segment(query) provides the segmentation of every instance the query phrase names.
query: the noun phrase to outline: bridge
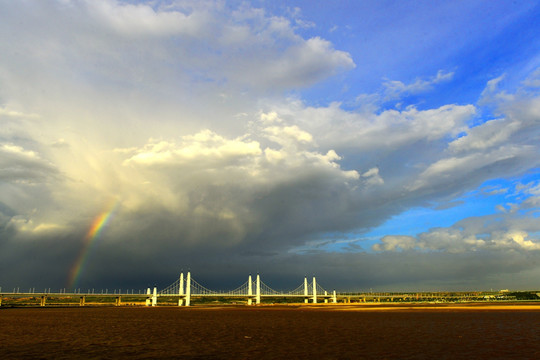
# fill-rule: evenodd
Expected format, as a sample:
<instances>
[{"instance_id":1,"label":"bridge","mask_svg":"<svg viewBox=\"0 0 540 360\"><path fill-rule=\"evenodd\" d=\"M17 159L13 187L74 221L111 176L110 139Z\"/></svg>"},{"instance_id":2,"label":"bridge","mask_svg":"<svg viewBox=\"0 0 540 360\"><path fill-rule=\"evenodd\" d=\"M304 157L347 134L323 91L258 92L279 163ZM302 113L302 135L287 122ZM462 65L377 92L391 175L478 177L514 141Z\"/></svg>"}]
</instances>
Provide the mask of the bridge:
<instances>
[{"instance_id":1,"label":"bridge","mask_svg":"<svg viewBox=\"0 0 540 360\"><path fill-rule=\"evenodd\" d=\"M226 291L215 291L207 288L200 284L192 278L189 271L185 280L184 273L180 273L180 278L168 287L159 292L154 289L153 299L159 296L173 296L178 297L178 306L189 306L192 297L240 297L247 298L248 305L257 304L261 304L261 298L270 298L274 297L289 298L302 298L306 304L311 300L312 303L317 303L319 299L327 303L331 299L333 303L337 303L337 298L335 289L331 295L317 283L315 276L309 284L306 276L304 282L293 290L287 291L278 291L271 288L261 281L259 274L257 274L255 281L250 274L248 280L234 290Z\"/></svg>"},{"instance_id":2,"label":"bridge","mask_svg":"<svg viewBox=\"0 0 540 360\"><path fill-rule=\"evenodd\" d=\"M99 292L91 291L83 292L76 290L69 292L62 290L58 292L52 292L46 289L42 292L35 292L35 288L27 292L14 291L10 292L2 292L0 287L0 307L2 303L2 298L38 298L41 306L46 306L48 298L74 298L79 297L79 305L84 306L89 298L113 298L116 306L122 304L122 299L144 300L146 306L157 306L159 297L174 298L179 306L190 306L192 298L246 298L248 305L260 304L262 298L297 298L306 302L316 303L320 300L327 304L330 300L334 303L338 302L335 289L331 294L318 284L314 276L310 283L305 276L304 282L294 289L289 291L281 291L273 289L261 281L259 273L254 280L250 274L247 281L233 290L223 291L210 290L191 277L191 273L187 272L185 277L183 272L176 281L162 290L158 291L157 287L149 288L145 291L136 293L128 290L109 293L108 290Z\"/></svg>"},{"instance_id":3,"label":"bridge","mask_svg":"<svg viewBox=\"0 0 540 360\"><path fill-rule=\"evenodd\" d=\"M362 292L348 293L332 291L331 293L318 284L315 277L309 282L306 276L302 284L291 290L287 291L274 290L263 282L258 273L254 279L250 274L246 282L232 290L224 291L219 291L208 289L192 278L191 273L187 272L185 277L183 272L172 284L159 291L156 287L138 291L132 290L97 291L91 290L84 292L77 290L67 291L63 289L57 292L46 289L42 292L36 292L34 288L26 292L20 292L17 288L10 292L3 292L0 286L0 307L3 300L32 299L39 302L39 306L46 306L49 300L57 299L67 299L69 304L73 304L73 299L78 299L79 306L84 306L93 301L101 304L109 302L118 305L143 302L147 306L158 306L158 298L163 298L162 303L167 301L179 306L190 306L193 298L233 298L244 299L248 305L260 304L262 299L282 298L296 299L300 302L315 304L319 302L328 303L337 303L338 301L346 303L357 302L419 302L423 301L438 302L456 302L498 300L511 300L501 292L448 292L382 293Z\"/></svg>"}]
</instances>

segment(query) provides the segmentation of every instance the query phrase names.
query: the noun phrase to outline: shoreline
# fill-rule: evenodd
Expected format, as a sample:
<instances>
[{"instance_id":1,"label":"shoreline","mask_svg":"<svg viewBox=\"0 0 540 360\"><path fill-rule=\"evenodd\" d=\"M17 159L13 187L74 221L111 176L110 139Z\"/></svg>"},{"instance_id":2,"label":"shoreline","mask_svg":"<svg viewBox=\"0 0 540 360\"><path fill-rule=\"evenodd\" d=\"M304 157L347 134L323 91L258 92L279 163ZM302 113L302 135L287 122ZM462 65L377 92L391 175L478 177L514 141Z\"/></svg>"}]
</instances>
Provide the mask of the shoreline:
<instances>
[{"instance_id":1,"label":"shoreline","mask_svg":"<svg viewBox=\"0 0 540 360\"><path fill-rule=\"evenodd\" d=\"M240 311L275 310L302 311L335 311L339 312L346 311L356 312L354 311L367 312L374 311L378 312L413 311L470 311L474 310L491 311L540 311L540 302L525 302L491 303L481 302L459 303L402 303L398 304L380 303L358 303L316 304L293 303L285 304L265 304L249 306L245 305L223 304L196 304L189 307L179 307L170 305L151 307L140 305L123 305L119 306L98 304L86 304L85 306L65 305L51 305L47 306L23 305L15 305L1 306L0 311L10 309L108 309L112 308L121 309L150 309L154 310L159 309L176 309L180 311L209 310L216 311L225 310Z\"/></svg>"}]
</instances>

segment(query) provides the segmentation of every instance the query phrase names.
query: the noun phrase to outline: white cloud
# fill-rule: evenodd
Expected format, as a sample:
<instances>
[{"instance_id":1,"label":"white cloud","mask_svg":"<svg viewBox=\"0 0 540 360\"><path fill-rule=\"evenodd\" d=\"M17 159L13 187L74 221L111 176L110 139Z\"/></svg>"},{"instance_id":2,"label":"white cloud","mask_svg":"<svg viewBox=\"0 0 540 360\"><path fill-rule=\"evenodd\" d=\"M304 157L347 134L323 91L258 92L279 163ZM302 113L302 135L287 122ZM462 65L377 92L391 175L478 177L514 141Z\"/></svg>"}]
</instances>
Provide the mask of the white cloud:
<instances>
[{"instance_id":1,"label":"white cloud","mask_svg":"<svg viewBox=\"0 0 540 360\"><path fill-rule=\"evenodd\" d=\"M0 150L1 151L7 154L9 154L23 158L30 159L30 160L37 159L39 158L37 154L33 151L29 150L26 150L19 146L10 144L3 144Z\"/></svg>"},{"instance_id":2,"label":"white cloud","mask_svg":"<svg viewBox=\"0 0 540 360\"><path fill-rule=\"evenodd\" d=\"M292 87L310 85L323 78L321 75L333 75L339 70L353 68L355 65L348 53L334 50L330 42L318 37L315 37L288 49L284 57L277 59L273 59L268 65L266 71L259 71L258 79L264 83L276 84L277 85L281 84Z\"/></svg>"},{"instance_id":3,"label":"white cloud","mask_svg":"<svg viewBox=\"0 0 540 360\"><path fill-rule=\"evenodd\" d=\"M124 164L128 165L132 163L148 165L159 164L178 164L193 163L201 167L212 167L213 160L217 163L213 166L218 166L241 160L242 158L260 155L262 151L258 142L254 141L244 141L239 139L233 140L228 140L208 130L204 130L196 134L184 136L180 146L166 141L152 142L146 145L141 150L137 150L135 155L124 161Z\"/></svg>"},{"instance_id":4,"label":"white cloud","mask_svg":"<svg viewBox=\"0 0 540 360\"><path fill-rule=\"evenodd\" d=\"M270 139L275 142L279 144L284 145L288 144L292 142L297 143L309 143L313 141L312 135L302 130L298 126L294 125L293 126L279 127L274 126L265 128L264 131L268 134Z\"/></svg>"},{"instance_id":5,"label":"white cloud","mask_svg":"<svg viewBox=\"0 0 540 360\"><path fill-rule=\"evenodd\" d=\"M36 151L24 148L14 144L8 143L0 144L0 181L8 183L17 183L27 185L31 184L44 183L48 182L57 175L57 171L54 165L48 161L43 159Z\"/></svg>"},{"instance_id":6,"label":"white cloud","mask_svg":"<svg viewBox=\"0 0 540 360\"><path fill-rule=\"evenodd\" d=\"M459 153L481 151L489 151L493 147L517 143L533 145L538 134L537 128L540 117L540 99L537 95L537 92L527 86L522 87L513 94L508 93L504 91L497 91L497 86L504 77L500 77L489 81L484 91L482 102L495 107L495 111L502 117L487 121L479 125L466 130L466 134L450 143L449 148L452 152Z\"/></svg>"},{"instance_id":7,"label":"white cloud","mask_svg":"<svg viewBox=\"0 0 540 360\"><path fill-rule=\"evenodd\" d=\"M4 107L0 107L0 117L4 116L12 118L39 118L39 115L35 114L27 114L19 111L13 110L8 109L10 108Z\"/></svg>"},{"instance_id":8,"label":"white cloud","mask_svg":"<svg viewBox=\"0 0 540 360\"><path fill-rule=\"evenodd\" d=\"M531 88L536 88L540 87L540 68L538 68L529 76L523 81L523 85L526 87Z\"/></svg>"},{"instance_id":9,"label":"white cloud","mask_svg":"<svg viewBox=\"0 0 540 360\"><path fill-rule=\"evenodd\" d=\"M534 208L540 206L540 182L531 182L527 184L519 184L516 188L517 191L522 194L526 197L525 201L523 203L524 207L529 208Z\"/></svg>"},{"instance_id":10,"label":"white cloud","mask_svg":"<svg viewBox=\"0 0 540 360\"><path fill-rule=\"evenodd\" d=\"M337 149L354 149L360 152L371 152L377 149L384 149L392 152L396 149L420 142L428 142L445 141L457 135L467 128L467 122L476 114L476 108L472 105L444 105L436 109L420 110L412 107L403 111L393 110L386 110L379 113L357 113L343 110L338 103L334 103L327 107L306 107L302 103L271 104L272 108L279 112L280 116L285 119L292 119L304 129L312 134L319 145L333 147Z\"/></svg>"},{"instance_id":11,"label":"white cloud","mask_svg":"<svg viewBox=\"0 0 540 360\"><path fill-rule=\"evenodd\" d=\"M43 223L35 224L32 219L26 219L19 217L14 217L10 219L8 226L12 226L16 228L20 232L24 233L25 235L34 237L39 236L46 234L51 234L56 235L60 233L64 230L68 230L66 226L58 224L50 223Z\"/></svg>"},{"instance_id":12,"label":"white cloud","mask_svg":"<svg viewBox=\"0 0 540 360\"><path fill-rule=\"evenodd\" d=\"M377 168L372 168L362 174L362 177L366 179L366 183L369 185L382 185L384 184L384 180L382 178L379 174L379 169Z\"/></svg>"},{"instance_id":13,"label":"white cloud","mask_svg":"<svg viewBox=\"0 0 540 360\"><path fill-rule=\"evenodd\" d=\"M481 101L485 101L488 102L492 101L492 97L497 93L499 84L504 80L505 76L504 74L496 78L489 80L486 86L481 95ZM507 95L503 93L498 93L498 97L505 96Z\"/></svg>"},{"instance_id":14,"label":"white cloud","mask_svg":"<svg viewBox=\"0 0 540 360\"><path fill-rule=\"evenodd\" d=\"M488 169L491 167L495 167L502 163L511 162L518 164L528 161L534 158L534 150L526 146L503 146L488 153L475 153L460 157L451 157L443 158L429 165L425 170L421 172L416 180L409 188L414 191L427 186L433 186L434 183L442 184L456 182L474 174L483 169Z\"/></svg>"},{"instance_id":15,"label":"white cloud","mask_svg":"<svg viewBox=\"0 0 540 360\"><path fill-rule=\"evenodd\" d=\"M418 77L412 84L406 84L400 81L394 80L388 80L383 83L385 96L384 100L386 101L394 99L398 99L404 96L417 94L431 90L433 86L442 82L451 81L454 75L454 72L446 72L439 70L436 75L427 80L423 80Z\"/></svg>"},{"instance_id":16,"label":"white cloud","mask_svg":"<svg viewBox=\"0 0 540 360\"><path fill-rule=\"evenodd\" d=\"M372 246L373 250L378 252L385 251L408 251L433 252L462 253L493 250L497 251L516 250L525 251L540 250L540 239L529 240L527 232L511 230L507 231L495 231L482 237L472 235L461 229L452 227L450 228L437 228L420 234L416 237L395 235L384 236L380 241Z\"/></svg>"},{"instance_id":17,"label":"white cloud","mask_svg":"<svg viewBox=\"0 0 540 360\"><path fill-rule=\"evenodd\" d=\"M88 9L89 13L99 21L126 36L131 37L136 37L140 35L166 36L175 35L184 35L191 36L199 34L205 30L205 26L210 21L199 11L195 11L188 15L178 11L156 11L150 5L139 4L135 5L127 3L120 3L115 1L103 0L88 0L84 2Z\"/></svg>"},{"instance_id":18,"label":"white cloud","mask_svg":"<svg viewBox=\"0 0 540 360\"><path fill-rule=\"evenodd\" d=\"M526 239L529 235L524 231L513 231L508 233L496 234L499 235L492 240L496 247L501 248L515 248L515 247L527 250L540 250L540 243L538 240L534 241Z\"/></svg>"},{"instance_id":19,"label":"white cloud","mask_svg":"<svg viewBox=\"0 0 540 360\"><path fill-rule=\"evenodd\" d=\"M506 119L494 119L468 130L466 135L453 141L449 145L449 149L454 152L460 152L474 150L482 150L502 144L508 140L511 135L519 129L520 124L516 122L511 122Z\"/></svg>"},{"instance_id":20,"label":"white cloud","mask_svg":"<svg viewBox=\"0 0 540 360\"><path fill-rule=\"evenodd\" d=\"M374 244L372 248L376 251L389 251L408 250L412 249L417 245L415 240L413 237L400 235L396 235L392 236L386 236L382 238L380 243Z\"/></svg>"}]
</instances>

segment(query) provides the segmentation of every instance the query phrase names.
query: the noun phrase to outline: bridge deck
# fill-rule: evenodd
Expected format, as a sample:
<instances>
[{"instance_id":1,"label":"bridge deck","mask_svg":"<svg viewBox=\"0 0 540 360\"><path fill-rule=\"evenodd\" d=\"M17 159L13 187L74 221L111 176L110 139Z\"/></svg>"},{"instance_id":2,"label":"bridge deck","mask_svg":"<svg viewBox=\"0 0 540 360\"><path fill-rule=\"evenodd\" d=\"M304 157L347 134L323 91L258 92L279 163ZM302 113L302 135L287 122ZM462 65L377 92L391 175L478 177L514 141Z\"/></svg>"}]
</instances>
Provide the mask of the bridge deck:
<instances>
[{"instance_id":1,"label":"bridge deck","mask_svg":"<svg viewBox=\"0 0 540 360\"><path fill-rule=\"evenodd\" d=\"M0 296L7 297L41 297L43 296L50 297L119 297L117 296L148 298L153 296L153 294L123 293L66 293L62 292L58 293L48 292L43 293L41 292L1 292ZM203 294L191 293L190 297L250 297L255 298L257 294L241 294L221 293ZM301 298L314 296L311 294L305 295L284 293L282 294L260 294L261 297L296 297ZM159 294L158 292L157 297L186 297L186 294ZM317 294L317 298L329 298L333 296L330 294Z\"/></svg>"},{"instance_id":2,"label":"bridge deck","mask_svg":"<svg viewBox=\"0 0 540 360\"><path fill-rule=\"evenodd\" d=\"M153 296L153 294L131 293L83 293L75 292L71 293L67 292L1 292L0 297L94 297L119 297L148 298ZM475 293L453 293L449 294L445 293L437 294L438 293L400 294L385 294L359 293L355 294L343 293L336 293L336 298L349 298L353 299L366 298L378 298L382 299L399 298L451 298L482 297L488 295L487 293L473 294ZM255 298L257 294L219 293L191 293L190 297L248 297ZM305 294L297 294L279 293L277 294L260 294L261 297L268 298L288 297L293 298L312 298L313 294L303 295ZM186 297L186 294L163 294L157 293L156 297ZM317 294L317 298L332 298L333 294Z\"/></svg>"}]
</instances>

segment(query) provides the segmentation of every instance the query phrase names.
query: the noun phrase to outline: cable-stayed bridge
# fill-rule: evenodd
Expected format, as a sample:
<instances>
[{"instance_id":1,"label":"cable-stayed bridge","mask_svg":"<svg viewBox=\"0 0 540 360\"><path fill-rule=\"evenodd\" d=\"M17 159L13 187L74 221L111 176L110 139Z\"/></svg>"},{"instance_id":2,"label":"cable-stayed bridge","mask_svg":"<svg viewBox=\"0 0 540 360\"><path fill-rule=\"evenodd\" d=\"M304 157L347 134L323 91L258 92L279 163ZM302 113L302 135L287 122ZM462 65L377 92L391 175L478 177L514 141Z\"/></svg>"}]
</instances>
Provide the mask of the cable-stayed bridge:
<instances>
[{"instance_id":1,"label":"cable-stayed bridge","mask_svg":"<svg viewBox=\"0 0 540 360\"><path fill-rule=\"evenodd\" d=\"M274 297L303 299L305 303L311 302L316 303L320 300L327 302L330 300L334 303L338 302L335 290L331 294L316 282L315 276L309 284L306 276L304 282L297 287L289 291L279 291L273 289L260 280L259 273L254 280L250 274L248 280L238 287L232 290L226 291L219 291L211 290L205 287L192 278L190 272L188 272L186 278L182 272L179 279L166 288L158 292L156 288L152 294L152 305L157 300L157 296L173 296L178 297L179 305L189 306L192 297L242 297L247 298L248 305L257 304L261 304L261 298L270 298Z\"/></svg>"}]
</instances>

